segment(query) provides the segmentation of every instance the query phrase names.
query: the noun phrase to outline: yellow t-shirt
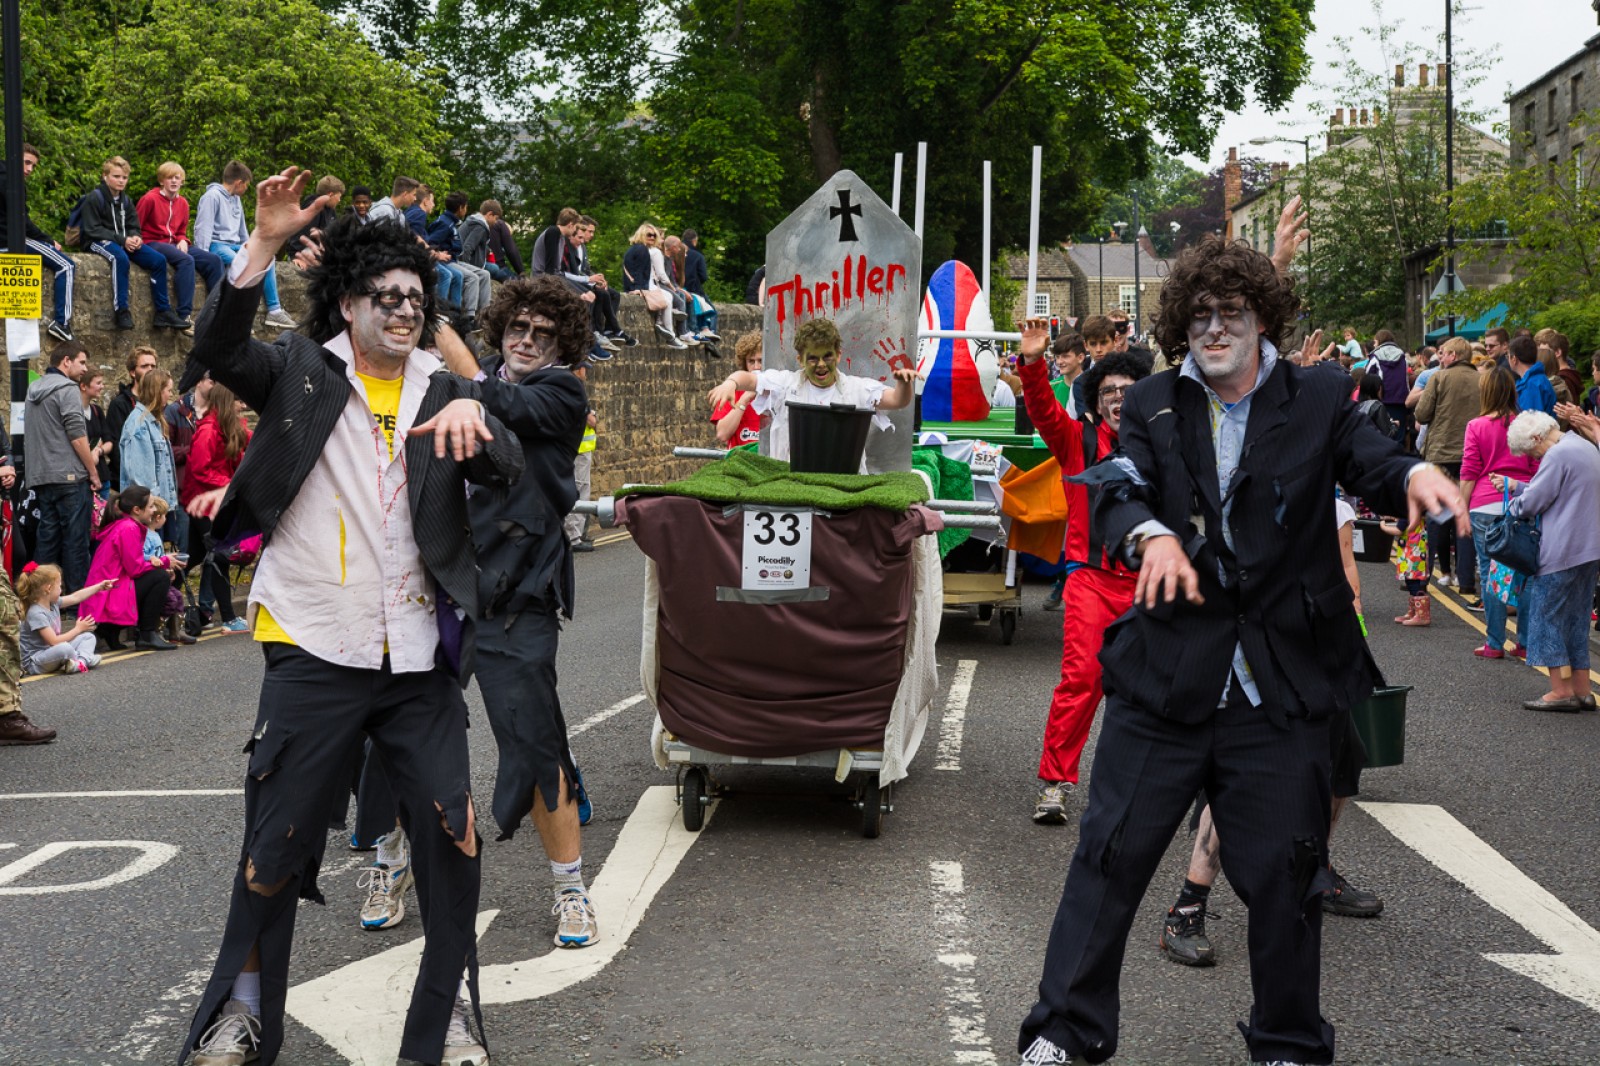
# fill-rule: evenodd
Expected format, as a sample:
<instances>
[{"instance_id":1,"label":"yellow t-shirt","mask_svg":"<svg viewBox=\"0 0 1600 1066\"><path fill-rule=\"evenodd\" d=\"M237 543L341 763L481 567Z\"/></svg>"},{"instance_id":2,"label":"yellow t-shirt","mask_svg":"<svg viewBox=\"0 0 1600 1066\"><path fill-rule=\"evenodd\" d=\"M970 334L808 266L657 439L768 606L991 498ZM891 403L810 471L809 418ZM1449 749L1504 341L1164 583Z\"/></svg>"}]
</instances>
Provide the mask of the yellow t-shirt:
<instances>
[{"instance_id":1,"label":"yellow t-shirt","mask_svg":"<svg viewBox=\"0 0 1600 1066\"><path fill-rule=\"evenodd\" d=\"M394 439L404 378L396 378L392 380L380 379L357 373L365 390L368 404L376 424L383 432L390 460L394 455ZM254 633L256 641L295 644L294 640L276 621L265 607L261 605L257 611ZM344 525L341 517L339 551L342 564L345 548Z\"/></svg>"}]
</instances>

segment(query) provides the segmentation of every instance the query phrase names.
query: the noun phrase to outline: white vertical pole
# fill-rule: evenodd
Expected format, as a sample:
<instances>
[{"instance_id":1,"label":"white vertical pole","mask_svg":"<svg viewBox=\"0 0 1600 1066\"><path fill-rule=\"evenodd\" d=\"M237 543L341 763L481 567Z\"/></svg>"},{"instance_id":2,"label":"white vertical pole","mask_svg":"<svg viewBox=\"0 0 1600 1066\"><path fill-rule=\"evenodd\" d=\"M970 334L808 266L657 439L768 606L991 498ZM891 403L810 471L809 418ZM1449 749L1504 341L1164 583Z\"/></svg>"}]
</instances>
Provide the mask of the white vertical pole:
<instances>
[{"instance_id":1,"label":"white vertical pole","mask_svg":"<svg viewBox=\"0 0 1600 1066\"><path fill-rule=\"evenodd\" d=\"M897 152L894 157L891 209L898 217L900 213L900 207L903 161L903 153Z\"/></svg>"},{"instance_id":2,"label":"white vertical pole","mask_svg":"<svg viewBox=\"0 0 1600 1066\"><path fill-rule=\"evenodd\" d=\"M1025 314L1031 316L1034 312L1037 277L1037 260L1039 236L1042 162L1042 146L1035 145L1033 151L1029 241L1028 254L1028 272Z\"/></svg>"},{"instance_id":3,"label":"white vertical pole","mask_svg":"<svg viewBox=\"0 0 1600 1066\"><path fill-rule=\"evenodd\" d=\"M917 155L917 173L916 177L913 230L919 238L923 235L925 190L926 182L926 162L927 146L926 142L918 142Z\"/></svg>"},{"instance_id":4,"label":"white vertical pole","mask_svg":"<svg viewBox=\"0 0 1600 1066\"><path fill-rule=\"evenodd\" d=\"M991 161L985 160L983 164L983 208L982 231L982 289L987 298L990 292L991 248Z\"/></svg>"}]
</instances>

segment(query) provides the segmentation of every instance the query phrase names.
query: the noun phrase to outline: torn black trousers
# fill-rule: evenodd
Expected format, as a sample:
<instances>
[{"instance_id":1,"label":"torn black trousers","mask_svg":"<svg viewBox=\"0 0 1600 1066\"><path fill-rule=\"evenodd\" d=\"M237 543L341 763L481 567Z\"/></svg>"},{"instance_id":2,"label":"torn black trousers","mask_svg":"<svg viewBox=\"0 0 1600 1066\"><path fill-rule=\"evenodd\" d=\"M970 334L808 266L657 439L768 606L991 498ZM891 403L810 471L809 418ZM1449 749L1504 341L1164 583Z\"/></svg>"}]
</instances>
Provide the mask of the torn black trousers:
<instances>
[{"instance_id":1,"label":"torn black trousers","mask_svg":"<svg viewBox=\"0 0 1600 1066\"><path fill-rule=\"evenodd\" d=\"M1210 798L1227 879L1248 907L1248 936L1254 1005L1248 1023L1240 1023L1252 1060L1320 1064L1333 1062L1334 1034L1319 1012L1321 891L1327 884L1327 836L1330 814L1330 749L1327 723L1288 719L1287 729L1272 725L1263 709L1252 707L1235 682L1228 703L1205 722L1185 725L1148 713L1115 696L1109 696L1092 765L1088 800L1060 905L1051 932L1037 1003L1022 1024L1019 1052L1042 1035L1067 1052L1097 1064L1114 1054L1118 1041L1119 985L1127 939L1139 906L1184 814L1201 788Z\"/></svg>"},{"instance_id":2,"label":"torn black trousers","mask_svg":"<svg viewBox=\"0 0 1600 1066\"><path fill-rule=\"evenodd\" d=\"M440 1062L447 1028L464 969L476 1000L476 921L480 883L480 859L465 855L456 842L466 839L470 788L465 700L456 681L443 671L393 674L386 656L379 671L333 665L289 644L262 644L266 665L245 785L245 832L221 949L179 1060L180 1064L225 1003L253 945L259 943L262 968L262 1063L271 1064L281 1046L291 948L298 898L324 902L316 883L327 837L328 812L340 789L348 789L351 760L363 737L369 737L388 774L410 842L425 948L402 1035L401 1058L424 1063ZM286 885L269 897L246 887L246 864L253 864L255 884L270 887L287 878Z\"/></svg>"}]
</instances>

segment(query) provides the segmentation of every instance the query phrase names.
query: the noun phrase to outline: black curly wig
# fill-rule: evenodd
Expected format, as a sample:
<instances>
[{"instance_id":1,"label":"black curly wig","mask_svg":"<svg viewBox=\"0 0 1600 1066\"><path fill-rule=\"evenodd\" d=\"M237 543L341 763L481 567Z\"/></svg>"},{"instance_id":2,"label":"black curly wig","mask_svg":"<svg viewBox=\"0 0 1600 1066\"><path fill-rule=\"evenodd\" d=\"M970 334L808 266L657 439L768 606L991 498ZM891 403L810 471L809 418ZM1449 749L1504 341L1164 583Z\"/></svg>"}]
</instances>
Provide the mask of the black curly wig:
<instances>
[{"instance_id":1,"label":"black curly wig","mask_svg":"<svg viewBox=\"0 0 1600 1066\"><path fill-rule=\"evenodd\" d=\"M1281 274L1267 256L1241 241L1228 242L1213 233L1180 254L1164 284L1155 329L1156 342L1173 366L1181 363L1188 354L1190 343L1188 330L1193 310L1202 297L1240 298L1255 312L1265 329L1263 336L1281 349L1281 338L1296 319L1301 303L1291 279Z\"/></svg>"},{"instance_id":2,"label":"black curly wig","mask_svg":"<svg viewBox=\"0 0 1600 1066\"><path fill-rule=\"evenodd\" d=\"M1097 405L1099 390L1104 379L1111 376L1124 376L1136 382L1148 376L1152 370L1152 361L1139 353L1131 352L1113 352L1099 360L1083 375L1084 396L1090 408L1098 413Z\"/></svg>"},{"instance_id":3,"label":"black curly wig","mask_svg":"<svg viewBox=\"0 0 1600 1066\"><path fill-rule=\"evenodd\" d=\"M424 295L424 322L420 348L433 345L436 271L428 250L404 224L387 219L364 225L351 214L336 220L323 235L321 263L308 272L307 289L310 308L304 333L319 343L325 343L349 328L339 306L343 297L367 293L376 279L392 269L408 270L418 275Z\"/></svg>"},{"instance_id":4,"label":"black curly wig","mask_svg":"<svg viewBox=\"0 0 1600 1066\"><path fill-rule=\"evenodd\" d=\"M591 313L588 307L562 279L552 275L538 275L528 278L518 278L501 285L481 317L484 342L491 350L500 351L505 327L521 313L542 315L555 323L560 362L571 367L585 360L592 345Z\"/></svg>"}]
</instances>

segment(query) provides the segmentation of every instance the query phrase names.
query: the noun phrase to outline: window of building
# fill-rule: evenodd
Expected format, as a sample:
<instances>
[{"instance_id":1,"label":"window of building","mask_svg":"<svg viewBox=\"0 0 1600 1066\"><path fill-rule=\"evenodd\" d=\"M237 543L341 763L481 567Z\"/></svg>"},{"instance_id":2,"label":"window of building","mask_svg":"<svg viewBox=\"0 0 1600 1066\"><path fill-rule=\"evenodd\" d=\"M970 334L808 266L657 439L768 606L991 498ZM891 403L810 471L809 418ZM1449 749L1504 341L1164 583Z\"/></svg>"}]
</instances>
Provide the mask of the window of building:
<instances>
[{"instance_id":1,"label":"window of building","mask_svg":"<svg viewBox=\"0 0 1600 1066\"><path fill-rule=\"evenodd\" d=\"M1574 119L1583 111L1580 103L1582 74L1578 73L1573 75L1570 80L1569 116Z\"/></svg>"},{"instance_id":2,"label":"window of building","mask_svg":"<svg viewBox=\"0 0 1600 1066\"><path fill-rule=\"evenodd\" d=\"M1558 129L1557 116L1557 103L1558 91L1557 87L1551 87L1547 92L1547 113L1546 120L1548 131L1554 132Z\"/></svg>"},{"instance_id":3,"label":"window of building","mask_svg":"<svg viewBox=\"0 0 1600 1066\"><path fill-rule=\"evenodd\" d=\"M1048 318L1051 314L1051 295L1046 292L1035 292L1033 299L1033 306L1030 313L1030 317L1041 318Z\"/></svg>"},{"instance_id":4,"label":"window of building","mask_svg":"<svg viewBox=\"0 0 1600 1066\"><path fill-rule=\"evenodd\" d=\"M1126 313L1131 316L1135 312L1136 288L1131 284L1121 284L1118 288L1118 306Z\"/></svg>"},{"instance_id":5,"label":"window of building","mask_svg":"<svg viewBox=\"0 0 1600 1066\"><path fill-rule=\"evenodd\" d=\"M1559 171L1559 155L1551 155L1548 160L1547 171L1547 179L1549 184L1553 186L1557 184Z\"/></svg>"},{"instance_id":6,"label":"window of building","mask_svg":"<svg viewBox=\"0 0 1600 1066\"><path fill-rule=\"evenodd\" d=\"M1573 192L1581 192L1586 184L1584 144L1580 143L1574 146L1572 150Z\"/></svg>"}]
</instances>

